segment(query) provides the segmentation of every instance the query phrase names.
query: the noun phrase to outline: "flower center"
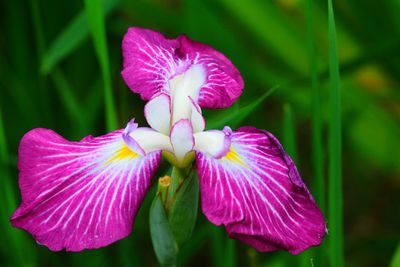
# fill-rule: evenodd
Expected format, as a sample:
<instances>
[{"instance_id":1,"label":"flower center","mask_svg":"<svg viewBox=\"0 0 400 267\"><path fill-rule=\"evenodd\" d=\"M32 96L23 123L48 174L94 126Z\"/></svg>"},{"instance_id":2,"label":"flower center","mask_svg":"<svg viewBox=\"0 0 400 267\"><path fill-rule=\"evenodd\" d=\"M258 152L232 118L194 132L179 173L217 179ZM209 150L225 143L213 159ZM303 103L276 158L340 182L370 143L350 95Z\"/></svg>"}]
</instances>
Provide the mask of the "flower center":
<instances>
[{"instance_id":1,"label":"flower center","mask_svg":"<svg viewBox=\"0 0 400 267\"><path fill-rule=\"evenodd\" d=\"M135 128L129 132L130 137L135 141L144 153L149 153L153 151L162 150L165 157L173 164L179 167L184 167L191 163L194 159L194 150L200 150L211 155L219 157L227 153L227 142L226 140L227 132L221 131L204 131L205 127L205 122L202 116L200 107L197 103L200 90L205 84L206 80L205 68L201 65L193 65L183 73L176 76L171 79L168 84L170 87L165 90L170 94L164 93L160 93L154 96L145 106L145 116L151 128Z\"/></svg>"}]
</instances>

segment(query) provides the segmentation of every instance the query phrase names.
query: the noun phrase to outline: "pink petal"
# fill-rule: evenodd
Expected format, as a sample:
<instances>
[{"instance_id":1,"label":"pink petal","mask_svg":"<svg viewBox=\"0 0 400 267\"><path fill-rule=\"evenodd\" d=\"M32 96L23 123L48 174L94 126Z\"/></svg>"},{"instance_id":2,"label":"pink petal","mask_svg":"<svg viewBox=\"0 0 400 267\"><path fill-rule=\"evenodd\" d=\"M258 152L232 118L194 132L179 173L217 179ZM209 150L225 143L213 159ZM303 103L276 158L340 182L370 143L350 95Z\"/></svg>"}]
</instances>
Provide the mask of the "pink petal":
<instances>
[{"instance_id":1,"label":"pink petal","mask_svg":"<svg viewBox=\"0 0 400 267\"><path fill-rule=\"evenodd\" d=\"M201 88L198 101L199 105L204 108L226 108L233 104L241 94L244 86L244 83L240 73L228 58L227 58L221 53L209 46L201 43L190 40L187 36L182 35L177 38L181 46L177 53L184 55L192 61L192 64L200 64L205 67L207 75L207 80L204 86Z\"/></svg>"},{"instance_id":2,"label":"pink petal","mask_svg":"<svg viewBox=\"0 0 400 267\"><path fill-rule=\"evenodd\" d=\"M133 91L140 94L143 100L150 100L154 94L161 92L170 93L170 88L169 81L174 77L184 72L194 65L199 64L203 66L206 72L206 79L204 84L200 90L198 99L196 99L201 107L208 108L222 108L230 106L241 94L244 84L241 76L239 72L235 67L223 54L204 44L190 40L184 34L175 39L168 39L160 33L146 29L131 27L124 37L122 47L124 61L122 75L129 88Z\"/></svg>"},{"instance_id":3,"label":"pink petal","mask_svg":"<svg viewBox=\"0 0 400 267\"><path fill-rule=\"evenodd\" d=\"M37 242L54 251L65 249L69 251L79 251L85 249L92 249L105 246L127 236L131 231L134 218L150 184L150 180L160 162L160 152L153 152L144 157L132 151L124 142L122 138L123 131L119 130L100 137L87 137L78 142L70 142L51 130L45 129L34 129L26 134L21 141L19 149L19 182L22 198L22 204L14 213L11 218L13 226L24 229L33 235Z\"/></svg>"},{"instance_id":4,"label":"pink petal","mask_svg":"<svg viewBox=\"0 0 400 267\"><path fill-rule=\"evenodd\" d=\"M319 245L322 241L326 231L325 223L323 216L302 180L293 162L285 152L277 139L270 133L251 127L243 127L231 134L231 151L219 160L206 154L196 153L197 163L200 180L202 209L207 218L216 225L225 225L230 237L235 238L251 245L260 251L271 251L281 249L297 254L311 246Z\"/></svg>"},{"instance_id":5,"label":"pink petal","mask_svg":"<svg viewBox=\"0 0 400 267\"><path fill-rule=\"evenodd\" d=\"M184 67L179 64L175 55L175 50L179 48L179 41L167 39L161 34L151 30L133 27L131 27L125 35L122 43L123 57L123 68L122 75L129 88L134 92L140 94L143 100L150 100L154 94L161 92L169 92L168 85L168 80L173 77L180 68Z\"/></svg>"}]
</instances>

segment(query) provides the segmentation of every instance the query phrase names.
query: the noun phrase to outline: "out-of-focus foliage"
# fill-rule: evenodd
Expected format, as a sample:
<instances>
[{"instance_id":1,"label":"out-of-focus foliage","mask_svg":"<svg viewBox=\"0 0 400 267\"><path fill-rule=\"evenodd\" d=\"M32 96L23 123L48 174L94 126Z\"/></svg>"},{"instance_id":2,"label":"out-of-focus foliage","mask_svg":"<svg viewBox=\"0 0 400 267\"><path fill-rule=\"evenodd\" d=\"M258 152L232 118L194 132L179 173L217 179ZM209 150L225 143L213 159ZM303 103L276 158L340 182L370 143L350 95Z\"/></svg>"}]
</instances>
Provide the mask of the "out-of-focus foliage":
<instances>
[{"instance_id":1,"label":"out-of-focus foliage","mask_svg":"<svg viewBox=\"0 0 400 267\"><path fill-rule=\"evenodd\" d=\"M313 184L311 158L311 120L312 116L305 0L234 0L104 0L101 9L106 19L100 22L96 9L80 0L61 1L39 0L0 1L0 252L0 266L154 266L158 263L152 249L148 224L149 207L155 194L154 188L149 193L137 217L132 236L103 249L78 253L52 252L34 242L30 235L11 227L8 218L20 201L17 179L17 153L19 140L25 132L36 127L52 128L70 140L78 140L89 134L98 135L105 133L107 127L104 88L110 82L119 127L123 127L133 115L142 124L146 123L143 117L143 102L128 90L121 79L121 39L129 26L152 28L172 37L184 32L191 38L211 45L225 54L240 69L245 81L245 89L242 97L229 111L213 110L205 112L209 125L221 127L227 123L234 126L251 125L267 129L282 139L285 131L283 105L289 105L293 115L298 164L304 179L308 185ZM386 266L392 262L400 237L400 17L400 2L392 0L338 0L334 2L342 95L344 215L344 241L346 266ZM304 256L292 256L282 252L262 254L243 244L229 240L223 230L212 225L200 214L192 238L180 251L178 262L182 266L297 266L299 262L310 267L310 259ZM324 159L327 159L327 127L329 118L328 23L326 2L314 0L313 4L321 111L323 131ZM107 43L94 46L93 41L101 42L101 23L104 23ZM162 177L167 169L165 165L158 173ZM272 88L276 88L270 96L266 93Z\"/></svg>"}]
</instances>

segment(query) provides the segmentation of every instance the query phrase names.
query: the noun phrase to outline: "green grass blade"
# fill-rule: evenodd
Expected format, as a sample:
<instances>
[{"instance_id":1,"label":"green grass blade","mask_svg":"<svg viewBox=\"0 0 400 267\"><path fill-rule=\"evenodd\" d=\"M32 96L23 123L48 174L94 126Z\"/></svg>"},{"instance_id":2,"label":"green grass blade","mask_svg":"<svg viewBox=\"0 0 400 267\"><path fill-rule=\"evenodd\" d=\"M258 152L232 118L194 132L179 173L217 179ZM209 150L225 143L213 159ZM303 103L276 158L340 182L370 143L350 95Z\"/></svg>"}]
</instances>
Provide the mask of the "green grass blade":
<instances>
[{"instance_id":1,"label":"green grass blade","mask_svg":"<svg viewBox=\"0 0 400 267\"><path fill-rule=\"evenodd\" d=\"M51 45L48 51L44 55L42 60L41 71L44 75L50 73L55 66L70 53L77 48L82 41L87 37L88 33L88 28L86 18L82 12L67 26L55 40Z\"/></svg>"},{"instance_id":2,"label":"green grass blade","mask_svg":"<svg viewBox=\"0 0 400 267\"><path fill-rule=\"evenodd\" d=\"M1 179L1 180L3 184L1 187L5 190L4 191L2 195L6 198L5 206L6 210L6 214L10 215L16 205L15 200L16 198L12 189L12 186L9 181L10 176L8 168L8 164L10 161L8 152L8 148L5 134L4 125L2 116L2 112L0 109L0 162L2 169L2 177L3 175L6 177Z\"/></svg>"},{"instance_id":3,"label":"green grass blade","mask_svg":"<svg viewBox=\"0 0 400 267\"><path fill-rule=\"evenodd\" d=\"M85 121L85 117L82 115L85 114L80 106L76 97L73 93L73 91L63 73L59 68L55 68L53 72L52 72L50 76L60 97L61 98L67 112L71 119L77 123L77 131L78 131L77 135L80 136L87 134L89 130Z\"/></svg>"},{"instance_id":4,"label":"green grass blade","mask_svg":"<svg viewBox=\"0 0 400 267\"><path fill-rule=\"evenodd\" d=\"M298 163L299 165L298 158L298 149L296 137L296 120L292 110L291 105L286 103L283 107L283 140L284 149L290 156L299 168ZM285 265L289 265L297 261L296 266L303 267L310 267L310 259L312 256L311 250L308 250L303 252L299 255L294 258L288 255L283 255L282 258L283 262L285 262Z\"/></svg>"},{"instance_id":5,"label":"green grass blade","mask_svg":"<svg viewBox=\"0 0 400 267\"><path fill-rule=\"evenodd\" d=\"M211 240L211 244L210 248L211 248L213 266L216 267L224 266L225 259L224 252L224 230L220 227L219 227L212 225L210 230L209 233L210 233L209 237Z\"/></svg>"},{"instance_id":6,"label":"green grass blade","mask_svg":"<svg viewBox=\"0 0 400 267\"><path fill-rule=\"evenodd\" d=\"M200 226L196 227L193 233L193 235L189 242L187 243L180 249L178 257L178 266L189 266L189 262L196 254L201 248L207 240L210 230L210 226L208 222L203 222Z\"/></svg>"},{"instance_id":7,"label":"green grass blade","mask_svg":"<svg viewBox=\"0 0 400 267\"><path fill-rule=\"evenodd\" d=\"M235 1L223 0L218 1L245 26L246 26L248 31L252 33L271 50L282 59L287 64L295 70L304 74L306 58L303 47L303 43L298 32L295 29L294 25L286 19L273 1L255 1L237 0Z\"/></svg>"},{"instance_id":8,"label":"green grass blade","mask_svg":"<svg viewBox=\"0 0 400 267\"><path fill-rule=\"evenodd\" d=\"M17 205L16 197L14 192L13 185L11 181L12 177L7 163L10 161L9 156L2 113L0 108L0 172L1 176L0 183L0 200L2 204L0 207L0 218L3 237L7 242L7 259L11 260L10 266L34 266L34 253L36 252L26 245L26 241L22 232L18 229L12 228L9 219L13 211L16 209Z\"/></svg>"},{"instance_id":9,"label":"green grass blade","mask_svg":"<svg viewBox=\"0 0 400 267\"><path fill-rule=\"evenodd\" d=\"M2 120L2 112L0 109L0 172L1 176L0 185L0 199L2 203L0 207L0 225L2 229L3 235L5 239L10 241L13 244L18 244L17 236L13 236L13 233L10 228L8 220L13 208L13 203L15 199L13 189L9 181L11 177L9 172L8 165L9 160L8 155L6 138L4 128L4 124ZM10 253L10 260L14 263L19 263L17 254ZM12 252L8 245L0 248L8 252Z\"/></svg>"},{"instance_id":10,"label":"green grass blade","mask_svg":"<svg viewBox=\"0 0 400 267\"><path fill-rule=\"evenodd\" d=\"M391 260L389 267L399 267L400 265L400 242L399 245L398 245L396 250Z\"/></svg>"},{"instance_id":11,"label":"green grass blade","mask_svg":"<svg viewBox=\"0 0 400 267\"><path fill-rule=\"evenodd\" d=\"M227 239L226 244L226 256L225 265L223 266L230 267L235 267L237 266L236 259L236 245L235 240L231 239Z\"/></svg>"},{"instance_id":12,"label":"green grass blade","mask_svg":"<svg viewBox=\"0 0 400 267\"><path fill-rule=\"evenodd\" d=\"M314 0L304 0L307 29L307 42L309 66L311 93L311 114L312 136L311 144L312 154L311 158L312 162L313 177L312 182L312 192L319 207L324 214L325 208L325 193L324 170L322 134L322 127L321 110L318 74L318 60L316 46L315 30L316 26L314 16ZM320 247L314 248L305 252L300 255L301 266L310 266L310 261L315 260L317 266L324 266L325 258L325 250L326 246L323 243Z\"/></svg>"},{"instance_id":13,"label":"green grass blade","mask_svg":"<svg viewBox=\"0 0 400 267\"><path fill-rule=\"evenodd\" d=\"M115 130L117 126L116 112L112 92L112 88L110 72L110 67L107 46L105 28L105 18L103 12L103 8L100 0L85 0L86 14L88 19L89 25L90 30L93 38L95 50L99 61L103 78L104 86L105 107L106 117L106 126L108 131Z\"/></svg>"},{"instance_id":14,"label":"green grass blade","mask_svg":"<svg viewBox=\"0 0 400 267\"><path fill-rule=\"evenodd\" d=\"M13 70L10 64L6 64L8 63L4 61L0 63L0 90L6 91L10 96L7 101L11 101L15 103L16 110L20 110L24 112L24 116L27 121L27 124L33 126L33 123L39 121L39 115L36 108L35 102L31 100L29 92L28 93L24 84L19 77ZM2 99L3 101L6 99Z\"/></svg>"},{"instance_id":15,"label":"green grass blade","mask_svg":"<svg viewBox=\"0 0 400 267\"><path fill-rule=\"evenodd\" d=\"M329 59L330 81L330 108L329 131L329 206L329 227L330 233L329 237L330 259L331 266L340 267L344 267L343 240L343 197L342 188L341 137L341 105L340 82L339 66L337 56L336 37L335 22L332 1L328 0L328 13L329 35Z\"/></svg>"},{"instance_id":16,"label":"green grass blade","mask_svg":"<svg viewBox=\"0 0 400 267\"><path fill-rule=\"evenodd\" d=\"M284 112L283 129L283 142L285 149L285 150L290 156L296 164L298 164L296 135L295 120L292 110L291 106L289 104L285 104L283 108Z\"/></svg>"},{"instance_id":17,"label":"green grass blade","mask_svg":"<svg viewBox=\"0 0 400 267\"><path fill-rule=\"evenodd\" d=\"M57 64L75 50L88 36L89 30L87 18L83 11L77 15L63 31L61 32L50 46L48 50L44 55L42 60L41 71L44 75L50 73ZM117 5L119 1L113 0L104 0L103 2L105 16L114 10Z\"/></svg>"},{"instance_id":18,"label":"green grass blade","mask_svg":"<svg viewBox=\"0 0 400 267\"><path fill-rule=\"evenodd\" d=\"M312 161L314 182L313 191L316 201L322 211L325 211L325 190L323 172L324 172L323 163L322 129L321 112L320 97L318 75L318 71L317 66L318 62L316 50L316 42L314 32L315 27L313 11L313 0L306 0L306 8L308 40L308 49L311 89L311 109L312 117L311 115L312 131Z\"/></svg>"},{"instance_id":19,"label":"green grass blade","mask_svg":"<svg viewBox=\"0 0 400 267\"><path fill-rule=\"evenodd\" d=\"M94 124L98 121L99 114L101 113L103 100L102 102L102 94L98 94L98 89L101 85L101 83L100 79L96 79L92 87L91 85L89 89L90 90L84 105L84 113L85 121L90 124L87 128L94 128Z\"/></svg>"},{"instance_id":20,"label":"green grass blade","mask_svg":"<svg viewBox=\"0 0 400 267\"><path fill-rule=\"evenodd\" d=\"M40 11L38 5L38 1L32 0L30 0L30 6L31 12L34 31L35 35L36 47L38 58L42 57L45 50L45 41L44 34L41 21Z\"/></svg>"},{"instance_id":21,"label":"green grass blade","mask_svg":"<svg viewBox=\"0 0 400 267\"><path fill-rule=\"evenodd\" d=\"M210 232L211 246L212 258L213 266L218 267L220 266L233 267L237 266L236 259L236 255L235 240L229 239L225 233L225 231L222 227L218 227L210 224L210 228L209 234Z\"/></svg>"},{"instance_id":22,"label":"green grass blade","mask_svg":"<svg viewBox=\"0 0 400 267\"><path fill-rule=\"evenodd\" d=\"M37 63L33 65L33 73L37 81L37 89L36 89L38 97L37 102L39 112L44 121L52 125L54 118L54 113L50 112L47 112L47 110L51 109L51 103L50 96L47 84L47 79L42 75L40 75L39 67L40 61L43 57L45 50L46 45L44 33L42 23L42 18L40 12L39 5L38 1L34 0L30 0L30 7L32 23L34 29L36 48L37 59Z\"/></svg>"}]
</instances>

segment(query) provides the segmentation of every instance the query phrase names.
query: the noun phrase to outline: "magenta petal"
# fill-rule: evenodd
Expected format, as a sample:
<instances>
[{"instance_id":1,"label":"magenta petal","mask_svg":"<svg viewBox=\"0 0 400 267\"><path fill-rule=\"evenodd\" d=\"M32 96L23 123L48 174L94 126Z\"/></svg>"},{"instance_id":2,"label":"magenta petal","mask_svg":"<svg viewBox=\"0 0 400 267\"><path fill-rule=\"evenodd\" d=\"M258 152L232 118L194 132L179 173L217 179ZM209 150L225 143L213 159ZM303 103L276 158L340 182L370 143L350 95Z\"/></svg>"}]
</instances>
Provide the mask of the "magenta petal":
<instances>
[{"instance_id":1,"label":"magenta petal","mask_svg":"<svg viewBox=\"0 0 400 267\"><path fill-rule=\"evenodd\" d=\"M125 35L122 42L123 58L123 68L122 75L129 88L134 92L140 94L143 100L150 100L154 94L161 92L168 92L168 81L181 67L175 56L175 51L179 46L179 42L175 40L165 38L162 34L151 30L134 27L130 27Z\"/></svg>"},{"instance_id":2,"label":"magenta petal","mask_svg":"<svg viewBox=\"0 0 400 267\"><path fill-rule=\"evenodd\" d=\"M160 162L160 152L153 152L144 157L130 150L122 138L123 131L119 130L100 137L87 137L78 142L70 142L51 130L45 129L34 129L26 134L21 141L19 149L19 182L22 198L22 203L12 216L11 221L13 226L24 229L33 235L37 242L46 246L51 250L58 251L64 249L68 251L77 251L102 247L127 236L131 231L134 218L150 184L150 180Z\"/></svg>"},{"instance_id":3,"label":"magenta petal","mask_svg":"<svg viewBox=\"0 0 400 267\"><path fill-rule=\"evenodd\" d=\"M244 83L240 73L228 58L227 58L221 53L209 46L192 40L185 35L181 35L177 39L180 43L181 47L178 51L179 54L188 58L195 64L199 64L205 66L207 79L205 84L200 90L198 102L201 107L206 108L226 108L233 104L241 94L244 86Z\"/></svg>"},{"instance_id":4,"label":"magenta petal","mask_svg":"<svg viewBox=\"0 0 400 267\"><path fill-rule=\"evenodd\" d=\"M212 158L206 154L196 153L197 163L200 180L202 209L207 218L216 225L225 225L230 237L235 238L251 245L260 251L270 251L282 249L296 254L312 246L320 245L325 235L326 228L323 216L302 180L291 158L286 154L278 140L270 133L251 127L243 127L232 133L230 152L221 159Z\"/></svg>"},{"instance_id":5,"label":"magenta petal","mask_svg":"<svg viewBox=\"0 0 400 267\"><path fill-rule=\"evenodd\" d=\"M176 76L184 72L194 65L202 65L206 73L205 84L201 87L197 101L202 108L223 108L232 105L241 94L244 85L243 80L239 72L231 62L221 53L207 45L193 41L184 35L179 36L177 39L168 39L163 35L154 31L140 28L132 27L128 31L124 37L122 45L123 55L123 68L122 75L129 88L134 92L139 93L144 100L150 100L152 96L160 92L170 93L170 88L169 81Z\"/></svg>"}]
</instances>

